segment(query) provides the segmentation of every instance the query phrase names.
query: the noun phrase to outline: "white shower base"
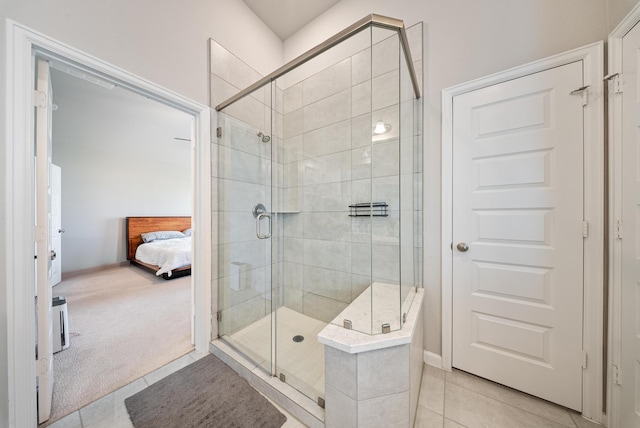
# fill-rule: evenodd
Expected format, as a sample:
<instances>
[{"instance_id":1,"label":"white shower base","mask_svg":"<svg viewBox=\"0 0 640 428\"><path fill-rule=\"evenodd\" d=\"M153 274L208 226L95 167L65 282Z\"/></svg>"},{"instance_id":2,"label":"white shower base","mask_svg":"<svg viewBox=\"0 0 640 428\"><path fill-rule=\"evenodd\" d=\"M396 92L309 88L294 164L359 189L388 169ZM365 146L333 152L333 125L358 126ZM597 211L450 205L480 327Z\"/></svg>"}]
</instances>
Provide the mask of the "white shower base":
<instances>
[{"instance_id":1,"label":"white shower base","mask_svg":"<svg viewBox=\"0 0 640 428\"><path fill-rule=\"evenodd\" d=\"M277 352L275 359L278 375L285 374L286 383L292 386L315 401L319 397L324 398L324 346L316 340L318 334L327 324L285 307L276 310L276 332ZM231 342L237 344L242 350L251 349L250 356L259 365L263 367L269 367L272 359L271 334L271 316L269 315L230 335ZM293 342L293 336L300 335L305 339L301 342Z\"/></svg>"}]
</instances>

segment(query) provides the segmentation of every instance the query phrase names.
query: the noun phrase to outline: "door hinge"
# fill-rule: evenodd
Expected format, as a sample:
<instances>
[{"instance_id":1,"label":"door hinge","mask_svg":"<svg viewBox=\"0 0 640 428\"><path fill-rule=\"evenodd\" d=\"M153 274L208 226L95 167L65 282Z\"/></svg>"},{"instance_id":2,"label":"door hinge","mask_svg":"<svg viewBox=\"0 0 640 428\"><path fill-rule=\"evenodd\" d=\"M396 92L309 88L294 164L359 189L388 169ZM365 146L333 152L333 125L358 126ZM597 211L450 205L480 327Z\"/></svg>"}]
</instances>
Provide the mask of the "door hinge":
<instances>
[{"instance_id":1,"label":"door hinge","mask_svg":"<svg viewBox=\"0 0 640 428\"><path fill-rule=\"evenodd\" d=\"M623 93L620 81L620 74L618 73L613 73L604 77L603 80L608 82L612 81L613 83L613 93L618 94Z\"/></svg>"},{"instance_id":2,"label":"door hinge","mask_svg":"<svg viewBox=\"0 0 640 428\"><path fill-rule=\"evenodd\" d=\"M587 238L589 234L589 225L587 221L583 221L582 226L582 232L583 238Z\"/></svg>"},{"instance_id":3,"label":"door hinge","mask_svg":"<svg viewBox=\"0 0 640 428\"><path fill-rule=\"evenodd\" d=\"M34 91L34 106L37 108L46 108L47 106L47 95L43 91L35 90Z\"/></svg>"},{"instance_id":4,"label":"door hinge","mask_svg":"<svg viewBox=\"0 0 640 428\"><path fill-rule=\"evenodd\" d=\"M216 314L216 318L219 323L222 319L222 316L221 311L218 311Z\"/></svg>"},{"instance_id":5,"label":"door hinge","mask_svg":"<svg viewBox=\"0 0 640 428\"><path fill-rule=\"evenodd\" d=\"M622 222L621 220L617 220L615 224L615 228L614 233L616 239L621 240L622 238Z\"/></svg>"},{"instance_id":6,"label":"door hinge","mask_svg":"<svg viewBox=\"0 0 640 428\"><path fill-rule=\"evenodd\" d=\"M587 368L588 356L587 352L585 351L583 351L582 354L582 368L585 369Z\"/></svg>"},{"instance_id":7,"label":"door hinge","mask_svg":"<svg viewBox=\"0 0 640 428\"><path fill-rule=\"evenodd\" d=\"M222 127L217 127L216 131L216 135L218 138L222 137Z\"/></svg>"},{"instance_id":8,"label":"door hinge","mask_svg":"<svg viewBox=\"0 0 640 428\"><path fill-rule=\"evenodd\" d=\"M590 85L586 85L570 92L570 96L571 95L581 94L583 99L582 104L585 107L588 103L588 90L590 87Z\"/></svg>"},{"instance_id":9,"label":"door hinge","mask_svg":"<svg viewBox=\"0 0 640 428\"><path fill-rule=\"evenodd\" d=\"M621 385L621 382L620 369L616 364L612 365L612 379L614 384L617 385Z\"/></svg>"}]
</instances>

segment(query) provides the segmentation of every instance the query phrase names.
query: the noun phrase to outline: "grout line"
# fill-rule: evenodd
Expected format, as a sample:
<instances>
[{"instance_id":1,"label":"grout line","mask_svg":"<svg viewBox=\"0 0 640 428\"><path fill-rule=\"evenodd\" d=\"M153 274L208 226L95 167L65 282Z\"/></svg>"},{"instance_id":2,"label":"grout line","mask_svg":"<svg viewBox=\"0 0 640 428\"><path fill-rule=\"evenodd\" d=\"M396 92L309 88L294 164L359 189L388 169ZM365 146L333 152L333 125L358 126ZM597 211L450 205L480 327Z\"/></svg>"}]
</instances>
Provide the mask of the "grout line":
<instances>
[{"instance_id":1,"label":"grout line","mask_svg":"<svg viewBox=\"0 0 640 428\"><path fill-rule=\"evenodd\" d=\"M559 405L525 393L489 380L481 378L470 373L462 372L504 389L512 391L518 394L522 394L526 398L534 400L539 400L543 403L556 407L560 410L564 411L571 421L573 425L573 427L564 424L553 419L549 419L546 415L535 413L532 411L519 407L497 398L481 392L475 391L466 387L453 383L452 384L459 388L464 389L472 393L477 394L511 408L524 412L554 423L559 425L563 425L567 428L578 428L575 422L569 413L569 410ZM449 382L445 373L445 408L446 406L446 386ZM460 423L450 418L449 419L457 423Z\"/></svg>"}]
</instances>

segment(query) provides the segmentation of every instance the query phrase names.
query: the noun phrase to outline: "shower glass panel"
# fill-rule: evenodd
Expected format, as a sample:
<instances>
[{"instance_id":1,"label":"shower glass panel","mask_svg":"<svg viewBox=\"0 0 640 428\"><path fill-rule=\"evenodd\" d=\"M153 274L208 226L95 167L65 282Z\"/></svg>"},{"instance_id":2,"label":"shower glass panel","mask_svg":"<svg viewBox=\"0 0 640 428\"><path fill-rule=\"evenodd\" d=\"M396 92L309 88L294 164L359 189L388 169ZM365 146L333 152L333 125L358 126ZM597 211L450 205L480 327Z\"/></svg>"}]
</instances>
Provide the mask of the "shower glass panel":
<instances>
[{"instance_id":1,"label":"shower glass panel","mask_svg":"<svg viewBox=\"0 0 640 428\"><path fill-rule=\"evenodd\" d=\"M408 313L413 299L412 293L422 284L420 267L423 254L420 250L422 230L422 145L418 143L421 132L416 117L421 117L419 112L420 104L416 102L414 90L411 79L409 65L404 59L405 55L401 42L398 46L399 54L399 95L398 99L400 120L399 151L399 170L400 220L399 233L400 267L399 273L401 316Z\"/></svg>"},{"instance_id":2,"label":"shower glass panel","mask_svg":"<svg viewBox=\"0 0 640 428\"><path fill-rule=\"evenodd\" d=\"M401 329L400 256L401 202L401 173L400 141L402 128L399 99L399 95L401 84L400 65L405 59L401 57L400 42L397 32L378 28L372 28L371 55L371 109L372 113L371 162L371 200L375 203L383 203L387 205L387 216L371 216L371 260L372 274L370 292L371 319L369 333L373 334L382 333L387 328L391 331Z\"/></svg>"},{"instance_id":3,"label":"shower glass panel","mask_svg":"<svg viewBox=\"0 0 640 428\"><path fill-rule=\"evenodd\" d=\"M380 26L368 25L322 51L273 73L218 106L218 167L217 188L218 276L219 335L267 371L319 403L324 403L324 346L317 341L317 334L330 322L371 336L401 329L416 286L421 286L422 159L420 113L410 67L398 29L384 23Z\"/></svg>"},{"instance_id":4,"label":"shower glass panel","mask_svg":"<svg viewBox=\"0 0 640 428\"><path fill-rule=\"evenodd\" d=\"M281 281L278 295L280 299L276 317L276 366L278 375L284 375L287 382L314 400L324 397L324 346L317 341L317 334L340 314L371 282L370 241L371 217L359 217L356 224L350 214L350 205L371 199L371 172L370 163L371 135L371 92L370 63L371 30L368 29L277 79L276 86L283 96L277 96L275 110L282 113L283 143L277 166L283 170L279 220L282 226ZM362 193L360 198L353 197L355 191ZM365 327L368 333L370 324L368 320Z\"/></svg>"},{"instance_id":5,"label":"shower glass panel","mask_svg":"<svg viewBox=\"0 0 640 428\"><path fill-rule=\"evenodd\" d=\"M213 229L218 250L217 276L218 290L219 335L262 367L268 372L272 371L273 356L272 295L272 247L276 241L269 238L273 230L272 207L272 181L271 94L269 84L251 96L241 100L218 114L218 124L221 131L214 160L217 164L217 211L213 216L216 222Z\"/></svg>"}]
</instances>

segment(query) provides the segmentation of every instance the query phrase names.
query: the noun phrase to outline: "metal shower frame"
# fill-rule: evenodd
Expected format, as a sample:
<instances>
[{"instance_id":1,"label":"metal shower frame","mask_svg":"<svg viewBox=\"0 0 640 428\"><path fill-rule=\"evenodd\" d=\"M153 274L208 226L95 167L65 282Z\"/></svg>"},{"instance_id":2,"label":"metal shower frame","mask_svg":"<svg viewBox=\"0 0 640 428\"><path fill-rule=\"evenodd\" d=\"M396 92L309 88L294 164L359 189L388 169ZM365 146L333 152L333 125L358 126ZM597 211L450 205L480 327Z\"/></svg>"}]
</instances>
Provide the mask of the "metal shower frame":
<instances>
[{"instance_id":1,"label":"metal shower frame","mask_svg":"<svg viewBox=\"0 0 640 428\"><path fill-rule=\"evenodd\" d=\"M214 110L219 111L239 100L265 85L287 73L289 71L312 59L345 40L370 27L375 27L389 29L397 32L404 52L416 99L419 99L421 95L412 59L408 41L403 21L385 16L374 14L370 14L348 27L269 74L243 90L226 100L216 106Z\"/></svg>"}]
</instances>

